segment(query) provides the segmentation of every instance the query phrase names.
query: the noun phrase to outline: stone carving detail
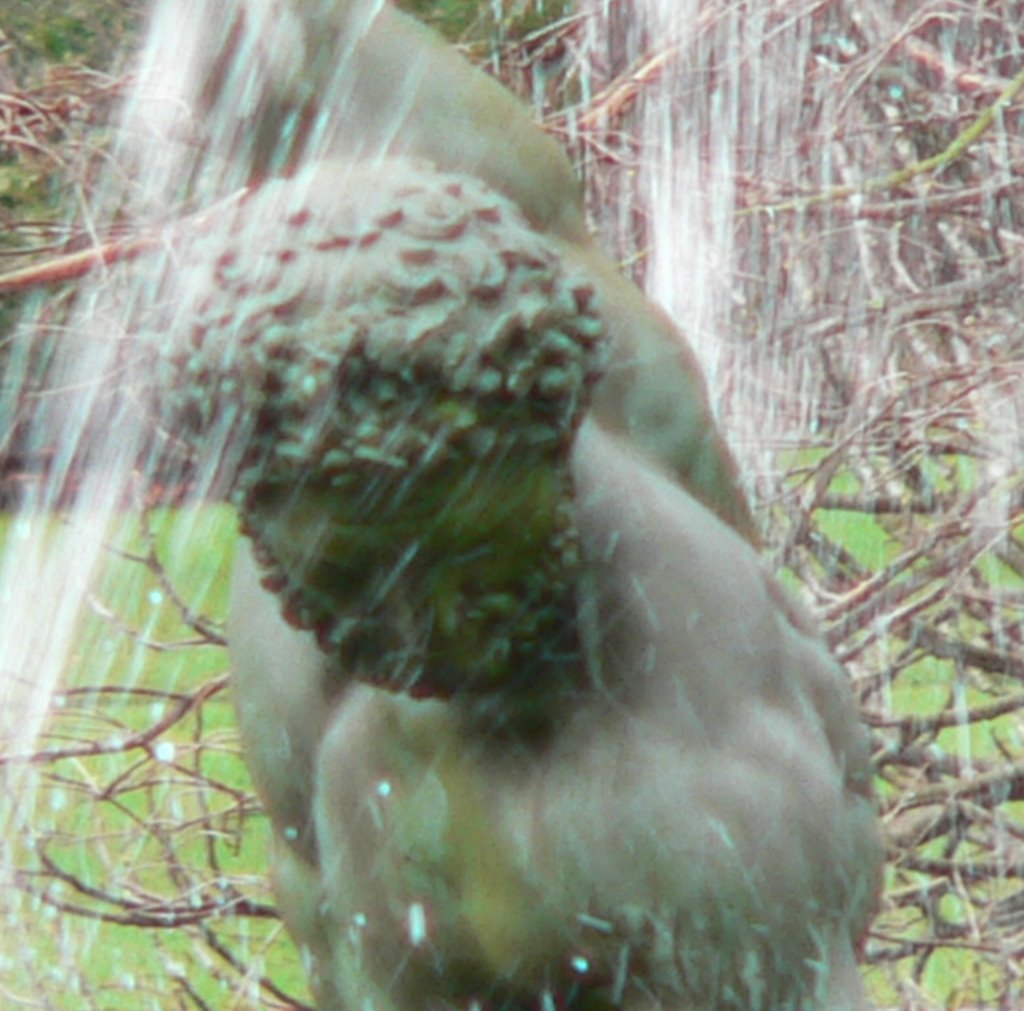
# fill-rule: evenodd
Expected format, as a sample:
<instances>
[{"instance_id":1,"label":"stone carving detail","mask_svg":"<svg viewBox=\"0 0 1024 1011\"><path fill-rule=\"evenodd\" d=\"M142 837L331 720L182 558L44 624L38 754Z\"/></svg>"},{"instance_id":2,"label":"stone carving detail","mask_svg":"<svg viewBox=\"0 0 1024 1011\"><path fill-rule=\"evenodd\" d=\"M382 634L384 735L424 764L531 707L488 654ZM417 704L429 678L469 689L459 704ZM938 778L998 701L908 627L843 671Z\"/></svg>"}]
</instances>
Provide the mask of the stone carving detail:
<instances>
[{"instance_id":1,"label":"stone carving detail","mask_svg":"<svg viewBox=\"0 0 1024 1011\"><path fill-rule=\"evenodd\" d=\"M289 621L315 632L323 650L349 674L422 694L491 688L529 666L535 679L574 651L576 544L567 461L571 441L607 354L587 279L567 274L549 241L529 227L516 207L476 179L438 171L421 162L393 158L370 168L330 162L313 165L294 178L269 182L174 244L157 309L141 327L159 353L153 372L165 423L175 431L234 442L239 464L232 494L266 571L265 584L280 595ZM494 557L504 528L516 525L517 558Z\"/></svg>"}]
</instances>

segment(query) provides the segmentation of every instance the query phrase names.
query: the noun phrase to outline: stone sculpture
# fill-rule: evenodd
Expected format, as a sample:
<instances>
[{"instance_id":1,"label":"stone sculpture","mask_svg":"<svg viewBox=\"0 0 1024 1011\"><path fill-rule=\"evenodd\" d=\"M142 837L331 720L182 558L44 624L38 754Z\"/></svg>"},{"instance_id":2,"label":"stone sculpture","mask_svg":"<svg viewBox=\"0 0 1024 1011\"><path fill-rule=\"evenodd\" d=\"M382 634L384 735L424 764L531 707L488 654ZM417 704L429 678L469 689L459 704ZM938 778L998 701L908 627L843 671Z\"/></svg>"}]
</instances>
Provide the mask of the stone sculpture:
<instances>
[{"instance_id":1,"label":"stone sculpture","mask_svg":"<svg viewBox=\"0 0 1024 1011\"><path fill-rule=\"evenodd\" d=\"M670 323L618 274L587 236L568 166L504 93L391 8L346 3L285 7L295 31L260 64L253 106L266 123L299 123L283 151L256 132L246 158L253 178L275 175L199 233L178 236L139 328L163 417L229 461L244 532L234 579L229 636L243 749L275 831L274 878L281 913L302 954L322 1011L766 1009L839 1011L863 1006L854 953L873 909L881 864L866 740L845 677L809 620L761 565L731 460L710 419L701 379ZM323 48L346 54L354 122L376 137L373 156L347 157L338 128L309 156L317 89L302 77ZM201 106L231 84L234 58L253 23L241 5L221 47L208 51L190 98ZM453 146L434 143L442 118ZM422 87L407 93L411 65Z\"/></svg>"}]
</instances>

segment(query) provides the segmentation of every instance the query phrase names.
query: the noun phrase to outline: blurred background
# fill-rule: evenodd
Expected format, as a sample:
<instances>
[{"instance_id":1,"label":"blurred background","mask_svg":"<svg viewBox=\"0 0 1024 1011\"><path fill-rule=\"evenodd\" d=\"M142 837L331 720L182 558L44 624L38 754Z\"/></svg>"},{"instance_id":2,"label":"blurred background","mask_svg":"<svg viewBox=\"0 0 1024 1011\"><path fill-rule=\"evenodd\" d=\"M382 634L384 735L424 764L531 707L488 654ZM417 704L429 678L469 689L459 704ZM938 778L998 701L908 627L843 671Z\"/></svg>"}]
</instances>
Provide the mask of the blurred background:
<instances>
[{"instance_id":1,"label":"blurred background","mask_svg":"<svg viewBox=\"0 0 1024 1011\"><path fill-rule=\"evenodd\" d=\"M872 736L889 856L885 898L865 949L865 973L877 1004L900 1008L1021 1007L1024 989L1024 423L1024 4L1007 0L578 0L409 0L405 5L519 94L572 153L585 184L591 223L633 277L676 315L706 368L717 413L742 466L772 565L812 606L851 676ZM96 395L50 369L54 348L115 332L95 300L110 276L10 279L11 272L113 240L131 241L154 223L124 212L139 181L118 153L141 139L125 137L118 104L130 93L148 5L110 0L6 0L0 13L0 545L0 612L25 614L0 634L0 1007L71 1009L283 1009L309 1006L299 960L277 918L265 876L267 829L241 762L228 690L222 623L236 525L230 509L196 493L196 461L165 443L141 443L90 566L75 569L91 506L78 496L89 462L87 430L73 444L35 423L43 404Z\"/></svg>"}]
</instances>

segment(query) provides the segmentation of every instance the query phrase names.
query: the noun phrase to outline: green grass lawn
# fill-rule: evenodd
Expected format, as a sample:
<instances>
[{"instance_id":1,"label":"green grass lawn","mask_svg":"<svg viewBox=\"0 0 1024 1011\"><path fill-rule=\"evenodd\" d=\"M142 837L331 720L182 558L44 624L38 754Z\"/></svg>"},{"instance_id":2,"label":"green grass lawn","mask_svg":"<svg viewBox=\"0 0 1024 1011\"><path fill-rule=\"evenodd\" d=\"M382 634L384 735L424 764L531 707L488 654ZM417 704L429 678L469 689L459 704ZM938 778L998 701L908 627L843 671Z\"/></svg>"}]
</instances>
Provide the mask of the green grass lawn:
<instances>
[{"instance_id":1,"label":"green grass lawn","mask_svg":"<svg viewBox=\"0 0 1024 1011\"><path fill-rule=\"evenodd\" d=\"M301 999L306 992L295 951L275 918L266 879L267 828L255 802L239 750L227 676L227 654L220 642L236 528L233 512L223 507L205 507L121 518L92 602L87 605L40 753L15 798L26 827L10 841L21 887L0 899L9 922L17 923L25 938L0 967L0 982L11 997L52 1000L56 1008L160 1008L208 1006L217 1009L257 1007L262 975Z\"/></svg>"}]
</instances>

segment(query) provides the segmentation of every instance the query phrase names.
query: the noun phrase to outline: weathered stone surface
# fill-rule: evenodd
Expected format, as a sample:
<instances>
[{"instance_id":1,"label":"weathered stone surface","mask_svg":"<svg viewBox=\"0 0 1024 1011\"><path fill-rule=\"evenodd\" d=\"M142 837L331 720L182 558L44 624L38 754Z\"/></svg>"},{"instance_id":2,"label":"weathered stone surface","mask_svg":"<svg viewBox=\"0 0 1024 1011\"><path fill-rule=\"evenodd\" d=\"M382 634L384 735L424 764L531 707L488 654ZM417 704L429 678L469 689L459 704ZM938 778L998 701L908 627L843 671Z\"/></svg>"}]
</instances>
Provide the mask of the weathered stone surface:
<instances>
[{"instance_id":1,"label":"weathered stone surface","mask_svg":"<svg viewBox=\"0 0 1024 1011\"><path fill-rule=\"evenodd\" d=\"M239 462L232 494L290 621L315 632L323 649L351 674L421 693L482 690L504 682L527 661L537 677L575 651L573 579L578 561L567 453L607 354L587 279L566 272L557 251L506 199L475 179L437 171L425 163L395 158L369 167L327 161L292 178L268 183L172 245L155 310L140 329L158 350L154 382L165 424L190 438L232 443Z\"/></svg>"}]
</instances>

